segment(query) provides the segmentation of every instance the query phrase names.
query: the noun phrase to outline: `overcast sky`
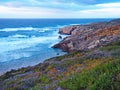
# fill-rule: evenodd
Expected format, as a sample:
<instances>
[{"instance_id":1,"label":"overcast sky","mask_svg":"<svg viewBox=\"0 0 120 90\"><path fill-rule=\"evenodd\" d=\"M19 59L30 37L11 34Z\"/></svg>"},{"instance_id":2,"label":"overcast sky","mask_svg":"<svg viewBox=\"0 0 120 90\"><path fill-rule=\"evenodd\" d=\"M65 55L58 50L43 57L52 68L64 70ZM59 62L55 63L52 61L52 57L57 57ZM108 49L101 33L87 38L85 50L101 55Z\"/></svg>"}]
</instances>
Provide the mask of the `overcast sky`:
<instances>
[{"instance_id":1,"label":"overcast sky","mask_svg":"<svg viewBox=\"0 0 120 90\"><path fill-rule=\"evenodd\" d=\"M0 0L0 18L120 18L120 0Z\"/></svg>"}]
</instances>

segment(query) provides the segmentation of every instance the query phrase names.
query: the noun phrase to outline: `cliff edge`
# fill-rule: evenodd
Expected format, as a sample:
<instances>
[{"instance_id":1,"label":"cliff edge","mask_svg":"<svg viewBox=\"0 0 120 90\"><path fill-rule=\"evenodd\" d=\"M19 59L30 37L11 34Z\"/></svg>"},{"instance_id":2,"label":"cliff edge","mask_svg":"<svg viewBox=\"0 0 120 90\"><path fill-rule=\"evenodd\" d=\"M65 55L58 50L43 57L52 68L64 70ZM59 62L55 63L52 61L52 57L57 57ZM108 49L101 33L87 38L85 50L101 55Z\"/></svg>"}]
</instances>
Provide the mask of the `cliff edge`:
<instances>
[{"instance_id":1,"label":"cliff edge","mask_svg":"<svg viewBox=\"0 0 120 90\"><path fill-rule=\"evenodd\" d=\"M53 48L60 48L64 51L71 52L69 51L85 50L92 49L96 47L100 47L104 45L106 45L112 42L120 39L120 19L114 19L116 20L112 20L108 22L103 22L93 23L86 25L75 25L62 28L59 29L59 33L61 34L65 34L72 35L65 38L59 43L53 46Z\"/></svg>"}]
</instances>

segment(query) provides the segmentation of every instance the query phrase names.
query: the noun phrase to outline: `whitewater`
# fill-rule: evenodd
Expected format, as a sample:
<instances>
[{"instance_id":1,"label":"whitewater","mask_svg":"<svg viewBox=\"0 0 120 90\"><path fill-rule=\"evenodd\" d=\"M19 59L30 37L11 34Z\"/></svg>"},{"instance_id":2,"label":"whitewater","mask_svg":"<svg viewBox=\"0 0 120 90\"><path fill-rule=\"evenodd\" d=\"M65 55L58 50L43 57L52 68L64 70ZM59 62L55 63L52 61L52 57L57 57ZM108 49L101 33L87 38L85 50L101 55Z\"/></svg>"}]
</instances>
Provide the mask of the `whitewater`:
<instances>
[{"instance_id":1,"label":"whitewater","mask_svg":"<svg viewBox=\"0 0 120 90\"><path fill-rule=\"evenodd\" d=\"M60 34L58 34L59 28L70 25L85 24L93 22L104 21L111 20L109 19L0 19L0 74L11 70L12 69L17 69L23 67L32 66L42 62L47 59L57 56L66 54L66 52L61 51L63 50L51 48L53 45L61 41L61 39L59 39ZM65 35L61 35L63 38L67 36Z\"/></svg>"}]
</instances>

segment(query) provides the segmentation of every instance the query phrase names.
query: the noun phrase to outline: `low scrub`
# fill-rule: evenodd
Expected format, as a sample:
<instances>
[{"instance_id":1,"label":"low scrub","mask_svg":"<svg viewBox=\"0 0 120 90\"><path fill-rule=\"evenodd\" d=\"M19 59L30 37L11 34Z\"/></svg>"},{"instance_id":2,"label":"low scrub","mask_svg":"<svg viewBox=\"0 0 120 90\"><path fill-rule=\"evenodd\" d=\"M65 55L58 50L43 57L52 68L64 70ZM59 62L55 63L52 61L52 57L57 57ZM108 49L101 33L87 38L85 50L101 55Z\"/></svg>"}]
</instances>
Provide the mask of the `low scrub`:
<instances>
[{"instance_id":1,"label":"low scrub","mask_svg":"<svg viewBox=\"0 0 120 90\"><path fill-rule=\"evenodd\" d=\"M85 89L90 90L119 90L120 88L120 78L118 78L118 77L120 73L120 57L119 59L111 61L112 62L108 62L104 64L102 64L102 63L94 68L85 72L80 73L82 74L77 74L73 77L66 80L61 81L57 84L60 86L64 89L73 90L87 90Z\"/></svg>"}]
</instances>

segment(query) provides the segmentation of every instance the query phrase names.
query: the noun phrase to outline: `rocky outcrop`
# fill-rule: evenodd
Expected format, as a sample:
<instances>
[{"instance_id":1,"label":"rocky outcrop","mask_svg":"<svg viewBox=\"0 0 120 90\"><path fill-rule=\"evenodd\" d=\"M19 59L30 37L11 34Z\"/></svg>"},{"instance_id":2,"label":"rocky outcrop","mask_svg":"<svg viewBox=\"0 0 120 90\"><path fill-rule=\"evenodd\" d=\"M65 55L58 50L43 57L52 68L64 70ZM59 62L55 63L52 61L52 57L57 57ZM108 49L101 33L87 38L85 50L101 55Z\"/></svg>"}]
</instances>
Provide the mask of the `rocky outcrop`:
<instances>
[{"instance_id":1,"label":"rocky outcrop","mask_svg":"<svg viewBox=\"0 0 120 90\"><path fill-rule=\"evenodd\" d=\"M76 29L77 28L77 24L76 26L67 26L63 28L60 28L59 31L60 34L65 34L70 35L72 31Z\"/></svg>"},{"instance_id":2,"label":"rocky outcrop","mask_svg":"<svg viewBox=\"0 0 120 90\"><path fill-rule=\"evenodd\" d=\"M113 20L109 22L106 22L94 23L87 25L80 25L70 26L60 29L59 33L64 34L70 34L71 36L65 38L59 43L53 46L53 48L60 48L64 51L71 52L69 51L84 50L92 49L96 47L100 47L104 45L106 45L112 42L120 39L120 19L115 19L117 20Z\"/></svg>"},{"instance_id":3,"label":"rocky outcrop","mask_svg":"<svg viewBox=\"0 0 120 90\"><path fill-rule=\"evenodd\" d=\"M86 25L77 25L67 26L59 29L59 33L62 34L72 35L81 34L87 31L89 31L93 30L91 31L95 30L107 28L109 28L113 26L118 25L120 24L120 19L116 19L108 22L103 22L93 23Z\"/></svg>"}]
</instances>

